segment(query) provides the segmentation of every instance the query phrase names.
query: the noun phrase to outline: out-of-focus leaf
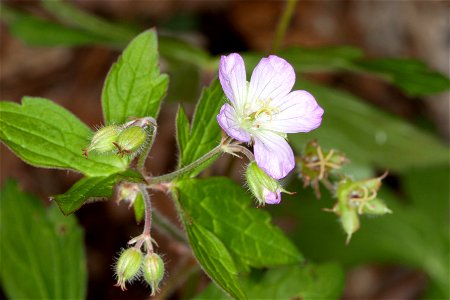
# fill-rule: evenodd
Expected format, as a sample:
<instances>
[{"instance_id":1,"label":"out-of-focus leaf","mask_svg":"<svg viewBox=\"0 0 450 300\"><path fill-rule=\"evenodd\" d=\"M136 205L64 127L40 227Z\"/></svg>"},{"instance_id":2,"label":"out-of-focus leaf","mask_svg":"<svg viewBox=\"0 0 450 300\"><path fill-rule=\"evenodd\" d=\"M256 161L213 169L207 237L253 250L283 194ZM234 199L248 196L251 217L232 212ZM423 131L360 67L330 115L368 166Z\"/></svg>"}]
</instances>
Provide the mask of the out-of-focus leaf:
<instances>
[{"instance_id":1,"label":"out-of-focus leaf","mask_svg":"<svg viewBox=\"0 0 450 300\"><path fill-rule=\"evenodd\" d=\"M317 85L303 80L298 82L295 89L304 89L313 94L325 111L322 124L319 128L307 134L300 134L290 135L290 140L295 149L300 152L308 141L317 138L319 143L325 148L335 148L345 153L356 164L374 166L400 172L404 172L413 167L432 165L448 162L449 150L445 145L432 135L421 130L396 117L388 114L374 107L364 103L359 99L345 92Z\"/></svg>"},{"instance_id":2,"label":"out-of-focus leaf","mask_svg":"<svg viewBox=\"0 0 450 300\"><path fill-rule=\"evenodd\" d=\"M179 153L184 153L184 151L188 142L189 138L189 129L190 127L188 118L183 108L184 107L179 106L176 118L176 137ZM181 156L179 156L179 167L181 167Z\"/></svg>"},{"instance_id":3,"label":"out-of-focus leaf","mask_svg":"<svg viewBox=\"0 0 450 300\"><path fill-rule=\"evenodd\" d=\"M203 49L188 43L180 39L172 37L166 36L160 36L159 38L161 55L163 55L165 59L174 60L174 61L190 63L199 67L199 68L203 68L209 64L211 59L208 53Z\"/></svg>"},{"instance_id":4,"label":"out-of-focus leaf","mask_svg":"<svg viewBox=\"0 0 450 300\"><path fill-rule=\"evenodd\" d=\"M75 217L64 217L55 206L45 209L35 197L21 192L14 181L6 181L0 193L1 208L0 213L0 241L1 261L0 276L2 287L9 299L85 299L86 295L87 277L85 256L83 246L83 235L81 227L77 223Z\"/></svg>"},{"instance_id":5,"label":"out-of-focus leaf","mask_svg":"<svg viewBox=\"0 0 450 300\"><path fill-rule=\"evenodd\" d=\"M378 58L380 59L359 60L354 63L357 69L363 72L372 74L382 78L393 84L402 90L407 94L411 96L423 96L443 92L450 89L450 80L442 74L432 70L422 62L417 60L411 59L387 58Z\"/></svg>"},{"instance_id":6,"label":"out-of-focus leaf","mask_svg":"<svg viewBox=\"0 0 450 300\"><path fill-rule=\"evenodd\" d=\"M112 67L107 76L102 93L102 103L105 122L109 124L121 124L129 121L128 117L157 117L160 107L161 101L167 90L168 82L168 77L164 74L160 74L158 63L158 50L156 32L153 30L148 30L136 37L126 48L119 59Z\"/></svg>"},{"instance_id":7,"label":"out-of-focus leaf","mask_svg":"<svg viewBox=\"0 0 450 300\"><path fill-rule=\"evenodd\" d=\"M335 264L326 264L322 265L289 266L270 269L261 274L261 272L254 272L253 276L241 278L242 285L247 294L249 299L302 299L306 300L321 299L325 299L329 300L336 299L340 299L343 290L345 278L342 268ZM230 299L226 294L213 285L210 285L194 299Z\"/></svg>"},{"instance_id":8,"label":"out-of-focus leaf","mask_svg":"<svg viewBox=\"0 0 450 300\"><path fill-rule=\"evenodd\" d=\"M240 286L237 276L237 271L236 266L229 252L220 239L207 229L194 222L185 227L188 235L190 243L196 257L205 271L220 287L234 298L239 299L245 299L247 298Z\"/></svg>"},{"instance_id":9,"label":"out-of-focus leaf","mask_svg":"<svg viewBox=\"0 0 450 300\"><path fill-rule=\"evenodd\" d=\"M422 206L417 206L418 200L408 204L402 204L393 193L386 188L382 188L379 196L394 213L375 218L362 218L360 230L354 235L349 245L345 246L344 235L336 219L336 215L321 211L325 207L332 207L334 202L326 192L322 192L322 198L318 202L310 190L298 191L301 195L301 200L285 198L283 207L274 209L273 213L285 216L292 216L294 220L301 220L301 226L296 226L297 230L290 232L292 236L307 257L317 261L324 261L335 260L348 265L379 262L402 264L424 270L428 275L435 286L441 298L448 298L449 284L449 267L448 205L449 193L448 186L449 178L448 167L444 167L448 174L444 175L444 169L436 172L436 168L420 171L415 169L411 176L419 176L414 179L410 178L405 182L423 182L411 189L408 183L404 186L407 199L421 198ZM426 202L431 206L443 208L444 212L437 214L435 209L422 207ZM428 176L437 181L431 185L426 185ZM432 176L435 172L441 176ZM300 187L300 182L295 185Z\"/></svg>"},{"instance_id":10,"label":"out-of-focus leaf","mask_svg":"<svg viewBox=\"0 0 450 300\"><path fill-rule=\"evenodd\" d=\"M176 122L184 124L177 124L177 131L184 131L177 134L178 142L184 139L183 145L179 145L181 151L179 157L179 166L183 167L193 162L220 144L221 136L221 129L217 122L216 117L220 109L224 102L224 95L222 89L218 80L215 80L210 87L204 89L196 108L190 128L188 137L186 137L185 126L186 118L179 114ZM190 174L193 177L215 160L213 158L206 163L200 166Z\"/></svg>"},{"instance_id":11,"label":"out-of-focus leaf","mask_svg":"<svg viewBox=\"0 0 450 300\"><path fill-rule=\"evenodd\" d=\"M144 180L141 174L135 171L129 170L124 172L102 177L87 177L83 178L73 185L66 193L54 196L53 198L65 215L69 215L77 210L84 204L89 201L99 200L112 197L113 193L113 186L118 182L123 180L129 182L143 182Z\"/></svg>"},{"instance_id":12,"label":"out-of-focus leaf","mask_svg":"<svg viewBox=\"0 0 450 300\"><path fill-rule=\"evenodd\" d=\"M136 222L139 223L143 220L145 213L145 205L144 200L142 196L139 192L134 201L133 205L135 216Z\"/></svg>"},{"instance_id":13,"label":"out-of-focus leaf","mask_svg":"<svg viewBox=\"0 0 450 300\"><path fill-rule=\"evenodd\" d=\"M82 150L88 146L92 133L90 129L71 113L53 102L45 99L39 98L23 97L22 105L11 102L0 102L0 138L16 155L29 164L40 167L69 169L78 171L88 176L107 176L125 170L127 166L127 158L122 159L115 155L99 155L92 153L87 160L82 154Z\"/></svg>"},{"instance_id":14,"label":"out-of-focus leaf","mask_svg":"<svg viewBox=\"0 0 450 300\"><path fill-rule=\"evenodd\" d=\"M106 43L108 40L91 32L69 27L49 21L27 14L22 13L3 5L1 7L1 18L7 23L12 34L32 46L78 46L92 44Z\"/></svg>"},{"instance_id":15,"label":"out-of-focus leaf","mask_svg":"<svg viewBox=\"0 0 450 300\"><path fill-rule=\"evenodd\" d=\"M266 212L250 207L251 201L249 195L233 181L225 178L216 177L207 179L186 179L176 183L179 204L187 219L184 227L188 228L193 224L201 225L209 230L222 241L231 254L238 267L244 271L248 271L249 267L264 268L264 267L300 263L303 259L301 254L283 234L279 228L271 224L270 217ZM195 239L190 241L195 244Z\"/></svg>"},{"instance_id":16,"label":"out-of-focus leaf","mask_svg":"<svg viewBox=\"0 0 450 300\"><path fill-rule=\"evenodd\" d=\"M65 1L59 0L41 0L41 2L45 8L55 16L63 23L67 24L104 38L106 40L119 45L125 45L138 33L137 29L131 28L119 23L110 22L99 17L84 11Z\"/></svg>"}]
</instances>

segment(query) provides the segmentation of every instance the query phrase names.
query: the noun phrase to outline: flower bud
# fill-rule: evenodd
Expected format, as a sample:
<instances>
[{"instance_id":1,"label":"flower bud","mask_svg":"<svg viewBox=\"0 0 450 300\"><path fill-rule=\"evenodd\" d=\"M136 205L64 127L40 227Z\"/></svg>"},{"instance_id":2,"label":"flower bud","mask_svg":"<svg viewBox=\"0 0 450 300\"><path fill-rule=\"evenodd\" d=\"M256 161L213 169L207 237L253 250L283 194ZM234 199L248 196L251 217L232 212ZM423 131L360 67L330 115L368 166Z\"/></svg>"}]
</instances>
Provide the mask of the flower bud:
<instances>
[{"instance_id":1,"label":"flower bud","mask_svg":"<svg viewBox=\"0 0 450 300\"><path fill-rule=\"evenodd\" d=\"M150 253L145 256L144 261L142 266L144 278L150 286L152 290L151 295L154 296L159 290L159 285L164 275L164 263L162 259L158 254L154 253Z\"/></svg>"},{"instance_id":2,"label":"flower bud","mask_svg":"<svg viewBox=\"0 0 450 300\"><path fill-rule=\"evenodd\" d=\"M117 140L114 144L117 148L120 155L137 153L144 144L147 138L146 130L138 126L132 126L126 128L121 132L117 138Z\"/></svg>"},{"instance_id":3,"label":"flower bud","mask_svg":"<svg viewBox=\"0 0 450 300\"><path fill-rule=\"evenodd\" d=\"M89 151L95 151L101 153L112 152L115 148L114 142L115 143L121 131L121 127L114 125L110 125L102 128L97 131L94 135L89 146L83 150L83 153L87 159Z\"/></svg>"},{"instance_id":4,"label":"flower bud","mask_svg":"<svg viewBox=\"0 0 450 300\"><path fill-rule=\"evenodd\" d=\"M268 175L253 161L248 165L245 176L250 190L257 200L259 205L272 204L276 204L280 203L281 199L281 192L286 192L277 180L273 178Z\"/></svg>"},{"instance_id":5,"label":"flower bud","mask_svg":"<svg viewBox=\"0 0 450 300\"><path fill-rule=\"evenodd\" d=\"M117 186L117 203L120 203L121 201L125 201L129 203L130 207L133 205L140 191L138 183L122 182Z\"/></svg>"},{"instance_id":6,"label":"flower bud","mask_svg":"<svg viewBox=\"0 0 450 300\"><path fill-rule=\"evenodd\" d=\"M129 248L122 252L119 258L115 267L116 274L118 279L116 286L120 286L122 290L126 290L125 283L130 282L134 279L139 276L139 272L142 264L143 256L142 252L138 249L134 248Z\"/></svg>"}]
</instances>

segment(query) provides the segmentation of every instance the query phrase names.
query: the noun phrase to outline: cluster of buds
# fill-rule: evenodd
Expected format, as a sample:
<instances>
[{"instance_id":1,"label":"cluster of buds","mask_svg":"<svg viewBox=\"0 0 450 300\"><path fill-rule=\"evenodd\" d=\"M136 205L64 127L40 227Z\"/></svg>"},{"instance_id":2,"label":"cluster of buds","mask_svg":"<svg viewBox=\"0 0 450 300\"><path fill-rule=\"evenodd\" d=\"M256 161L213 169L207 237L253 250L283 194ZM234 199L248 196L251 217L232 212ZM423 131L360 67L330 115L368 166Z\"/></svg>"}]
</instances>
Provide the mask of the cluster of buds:
<instances>
[{"instance_id":1,"label":"cluster of buds","mask_svg":"<svg viewBox=\"0 0 450 300\"><path fill-rule=\"evenodd\" d=\"M104 154L115 153L122 157L126 155L132 157L136 155L144 148L148 135L146 128L150 126L156 127L156 121L150 117L146 117L133 120L123 125L109 125L101 128L95 132L88 147L83 150L83 154L87 159L89 152L93 151L97 153Z\"/></svg>"},{"instance_id":2,"label":"cluster of buds","mask_svg":"<svg viewBox=\"0 0 450 300\"><path fill-rule=\"evenodd\" d=\"M130 283L135 280L143 277L146 282L150 285L152 291L151 294L153 296L158 292L160 283L164 276L165 269L164 268L164 262L160 256L152 251L150 251L144 256L140 249L134 247L126 249L122 252L115 266L115 270L117 278L117 282L116 286L120 287L122 290L126 290L126 283Z\"/></svg>"},{"instance_id":3,"label":"cluster of buds","mask_svg":"<svg viewBox=\"0 0 450 300\"><path fill-rule=\"evenodd\" d=\"M342 153L333 149L327 151L323 150L315 139L307 144L303 156L298 159L297 164L299 173L304 183L304 187L311 185L317 197L320 198L319 182L323 182L324 184L328 184L329 174L339 169L349 161Z\"/></svg>"},{"instance_id":4,"label":"cluster of buds","mask_svg":"<svg viewBox=\"0 0 450 300\"><path fill-rule=\"evenodd\" d=\"M377 197L377 193L382 184L381 181L387 174L386 172L382 176L365 180L354 181L348 178L345 179L339 182L336 189L337 202L333 208L328 210L338 215L340 219L343 228L347 235L347 243L350 241L352 234L359 229L359 215L384 215L392 212L385 204L384 202Z\"/></svg>"},{"instance_id":5,"label":"cluster of buds","mask_svg":"<svg viewBox=\"0 0 450 300\"><path fill-rule=\"evenodd\" d=\"M280 203L281 199L281 192L292 194L284 189L281 185L279 181L273 178L268 175L257 165L255 161L251 161L248 166L245 174L247 183L250 190L254 196L257 200L259 206L263 206L266 204L276 204Z\"/></svg>"}]
</instances>

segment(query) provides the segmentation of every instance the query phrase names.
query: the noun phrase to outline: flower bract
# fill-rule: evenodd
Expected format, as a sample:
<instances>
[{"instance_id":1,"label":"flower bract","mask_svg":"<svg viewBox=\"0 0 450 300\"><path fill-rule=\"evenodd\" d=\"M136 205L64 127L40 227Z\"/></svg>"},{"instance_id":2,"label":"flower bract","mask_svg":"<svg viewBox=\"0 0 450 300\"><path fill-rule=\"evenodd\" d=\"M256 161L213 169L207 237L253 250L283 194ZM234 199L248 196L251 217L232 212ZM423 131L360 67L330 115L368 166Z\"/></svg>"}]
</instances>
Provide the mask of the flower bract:
<instances>
[{"instance_id":1,"label":"flower bract","mask_svg":"<svg viewBox=\"0 0 450 300\"><path fill-rule=\"evenodd\" d=\"M317 103L315 99L310 93L301 90L291 91L295 82L295 73L291 65L283 59L274 55L262 59L253 71L250 82L247 82L245 66L242 57L235 52L227 56L222 56L219 68L219 79L229 103L223 105L217 117L218 123L228 135L239 141L253 144L255 159L259 167L273 178L278 179L284 178L295 166L294 154L286 139L288 133L308 132L320 126L323 114L323 110Z\"/></svg>"}]
</instances>

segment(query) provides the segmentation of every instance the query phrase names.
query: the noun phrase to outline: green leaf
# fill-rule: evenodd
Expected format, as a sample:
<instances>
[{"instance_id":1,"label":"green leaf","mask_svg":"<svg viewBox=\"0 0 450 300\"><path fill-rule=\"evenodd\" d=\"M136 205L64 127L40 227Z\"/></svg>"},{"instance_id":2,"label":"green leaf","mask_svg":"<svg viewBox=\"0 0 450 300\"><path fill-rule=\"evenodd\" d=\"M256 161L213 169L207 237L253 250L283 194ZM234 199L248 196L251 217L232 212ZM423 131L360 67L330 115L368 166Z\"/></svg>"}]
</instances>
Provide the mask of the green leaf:
<instances>
[{"instance_id":1,"label":"green leaf","mask_svg":"<svg viewBox=\"0 0 450 300\"><path fill-rule=\"evenodd\" d=\"M176 118L176 137L178 148L178 152L180 153L184 153L189 140L189 127L190 127L188 118L182 106L179 106ZM181 167L181 154L179 157L179 167Z\"/></svg>"},{"instance_id":2,"label":"green leaf","mask_svg":"<svg viewBox=\"0 0 450 300\"><path fill-rule=\"evenodd\" d=\"M183 167L193 162L220 144L221 136L221 129L217 122L216 117L219 112L220 108L225 102L225 97L221 87L219 81L215 80L210 87L204 89L196 108L188 136L186 133L186 117L184 113L179 111L177 119L177 133L178 145L181 151L179 157L179 166ZM210 160L208 163L203 165L191 174L192 177L196 175L203 169L207 167L214 160Z\"/></svg>"},{"instance_id":3,"label":"green leaf","mask_svg":"<svg viewBox=\"0 0 450 300\"><path fill-rule=\"evenodd\" d=\"M119 45L124 45L132 39L137 34L136 30L128 27L122 24L110 22L93 14L86 12L67 2L60 0L41 0L43 7L59 19L63 23L76 27L85 31L103 38L106 41L110 41L114 44Z\"/></svg>"},{"instance_id":4,"label":"green leaf","mask_svg":"<svg viewBox=\"0 0 450 300\"><path fill-rule=\"evenodd\" d=\"M125 170L127 166L127 160L119 158L115 155L99 155L92 153L87 160L82 154L82 150L88 146L92 133L90 129L71 113L60 106L46 99L38 98L24 97L21 105L11 102L0 102L0 138L16 155L29 164L40 167L69 169L78 171L88 176L105 176Z\"/></svg>"},{"instance_id":5,"label":"green leaf","mask_svg":"<svg viewBox=\"0 0 450 300\"><path fill-rule=\"evenodd\" d=\"M400 172L405 172L411 168L430 165L436 165L448 161L449 149L434 136L415 127L402 120L365 103L360 99L348 93L334 89L321 86L303 80L296 85L295 89L303 89L312 93L318 102L324 109L323 122L319 128L307 134L295 134L289 136L292 146L299 152L303 151L304 144L316 137L323 148L334 148L346 153L353 163L365 166L374 166Z\"/></svg>"},{"instance_id":6,"label":"green leaf","mask_svg":"<svg viewBox=\"0 0 450 300\"><path fill-rule=\"evenodd\" d=\"M302 300L325 299L329 300L341 298L345 281L345 277L342 268L335 264L327 264L315 266L310 264L303 266L289 266L270 269L260 274L262 272L254 272L253 276L241 279L242 285L247 293L249 299L304 299ZM213 285L209 285L196 299L230 299Z\"/></svg>"},{"instance_id":7,"label":"green leaf","mask_svg":"<svg viewBox=\"0 0 450 300\"><path fill-rule=\"evenodd\" d=\"M107 41L96 34L73 28L68 27L30 15L19 12L9 7L2 5L1 8L1 14L2 18L8 25L10 32L16 37L30 45L35 46L78 46L92 44L103 43Z\"/></svg>"},{"instance_id":8,"label":"green leaf","mask_svg":"<svg viewBox=\"0 0 450 300\"><path fill-rule=\"evenodd\" d=\"M145 205L143 197L141 193L138 193L135 200L133 204L133 207L135 215L135 219L137 223L139 223L143 220L145 213Z\"/></svg>"},{"instance_id":9,"label":"green leaf","mask_svg":"<svg viewBox=\"0 0 450 300\"><path fill-rule=\"evenodd\" d=\"M135 171L127 170L127 171L103 177L87 177L83 178L73 185L66 193L55 196L53 198L65 215L69 215L77 210L84 204L89 201L96 201L112 197L114 185L119 181L138 182L144 182L142 175Z\"/></svg>"},{"instance_id":10,"label":"green leaf","mask_svg":"<svg viewBox=\"0 0 450 300\"><path fill-rule=\"evenodd\" d=\"M378 58L380 59L358 60L355 64L358 70L376 75L384 79L393 84L402 90L407 94L411 96L423 96L443 92L450 89L450 80L444 75L432 70L422 62L412 59L386 58Z\"/></svg>"},{"instance_id":11,"label":"green leaf","mask_svg":"<svg viewBox=\"0 0 450 300\"><path fill-rule=\"evenodd\" d=\"M195 222L185 227L193 250L196 257L205 271L220 287L234 298L239 299L246 299L245 294L239 285L236 266L230 254L219 238L218 238L211 232Z\"/></svg>"},{"instance_id":12,"label":"green leaf","mask_svg":"<svg viewBox=\"0 0 450 300\"><path fill-rule=\"evenodd\" d=\"M169 60L192 64L198 66L199 68L203 68L207 67L210 63L211 59L208 53L203 49L176 38L167 36L162 36L159 38L160 46L160 50L161 54L164 58Z\"/></svg>"},{"instance_id":13,"label":"green leaf","mask_svg":"<svg viewBox=\"0 0 450 300\"><path fill-rule=\"evenodd\" d=\"M272 266L300 263L303 257L282 232L279 228L271 224L269 214L262 210L250 207L251 203L249 195L239 186L229 179L217 177L206 179L186 179L176 183L179 203L188 220L184 223L187 229L193 224L200 225L207 228L223 242L240 268L244 271L248 271L250 267L262 268ZM195 239L190 242L195 243Z\"/></svg>"},{"instance_id":14,"label":"green leaf","mask_svg":"<svg viewBox=\"0 0 450 300\"><path fill-rule=\"evenodd\" d=\"M128 117L144 117L148 116L156 118L160 108L161 101L167 90L168 84L168 77L164 74L160 74L158 63L157 38L155 30L148 30L136 37L127 47L118 61L114 64L109 72L104 85L102 95L102 103L105 122L109 124L121 124L129 121Z\"/></svg>"},{"instance_id":15,"label":"green leaf","mask_svg":"<svg viewBox=\"0 0 450 300\"><path fill-rule=\"evenodd\" d=\"M64 218L55 205L47 210L41 204L39 200L32 196L21 192L14 181L6 181L0 193L0 201L1 205L0 216L1 223L0 230L1 243L0 248L2 255L0 277L3 290L9 299L85 299L87 282L86 261L83 246L83 233L74 216Z\"/></svg>"}]
</instances>

